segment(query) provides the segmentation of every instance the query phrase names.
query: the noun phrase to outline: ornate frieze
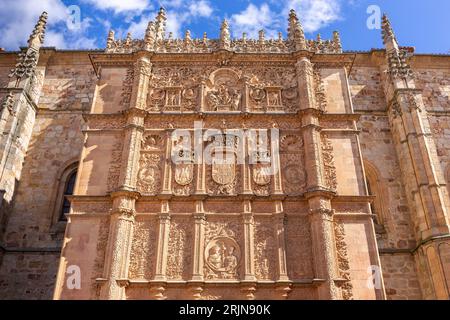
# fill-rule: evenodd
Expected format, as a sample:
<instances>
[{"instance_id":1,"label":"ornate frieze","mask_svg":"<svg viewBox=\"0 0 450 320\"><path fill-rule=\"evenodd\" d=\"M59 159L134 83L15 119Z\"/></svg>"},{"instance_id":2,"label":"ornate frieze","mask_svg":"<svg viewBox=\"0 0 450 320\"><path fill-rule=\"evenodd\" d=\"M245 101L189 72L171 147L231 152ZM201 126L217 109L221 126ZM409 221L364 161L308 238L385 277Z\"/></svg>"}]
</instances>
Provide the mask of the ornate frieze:
<instances>
[{"instance_id":1,"label":"ornate frieze","mask_svg":"<svg viewBox=\"0 0 450 320\"><path fill-rule=\"evenodd\" d=\"M151 78L147 104L148 111L159 111L168 112L173 111L190 112L195 111L228 112L232 111L251 112L270 112L275 111L294 112L298 111L298 92L295 71L294 67L251 67L253 66L217 68L208 65L191 67L174 65L155 65ZM129 89L125 80L123 91L124 103L129 95Z\"/></svg>"}]
</instances>

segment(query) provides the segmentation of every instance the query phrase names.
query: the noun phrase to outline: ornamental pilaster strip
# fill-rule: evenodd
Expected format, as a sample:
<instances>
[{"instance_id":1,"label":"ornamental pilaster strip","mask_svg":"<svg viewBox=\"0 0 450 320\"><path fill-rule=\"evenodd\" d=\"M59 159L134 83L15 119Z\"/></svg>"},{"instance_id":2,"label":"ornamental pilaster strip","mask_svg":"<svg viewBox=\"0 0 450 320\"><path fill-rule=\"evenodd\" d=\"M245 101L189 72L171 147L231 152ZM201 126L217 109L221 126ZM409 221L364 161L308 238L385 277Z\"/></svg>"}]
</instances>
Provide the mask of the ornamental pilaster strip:
<instances>
[{"instance_id":1,"label":"ornamental pilaster strip","mask_svg":"<svg viewBox=\"0 0 450 320\"><path fill-rule=\"evenodd\" d=\"M167 265L168 244L169 240L170 222L171 219L170 216L169 202L167 200L163 200L161 204L161 212L159 216L158 244L157 246L156 269L154 281L166 281L167 279L166 275Z\"/></svg>"},{"instance_id":2,"label":"ornamental pilaster strip","mask_svg":"<svg viewBox=\"0 0 450 320\"><path fill-rule=\"evenodd\" d=\"M173 145L171 131L167 131L166 134L166 145L165 156L163 172L164 174L163 179L163 183L162 194L172 194L172 143Z\"/></svg>"},{"instance_id":3,"label":"ornamental pilaster strip","mask_svg":"<svg viewBox=\"0 0 450 320\"><path fill-rule=\"evenodd\" d=\"M310 219L315 277L316 278L325 280L318 288L319 299L339 299L339 292L334 280L337 279L336 250L334 235L333 218L334 213L332 209L329 200L318 197L316 198L309 199L310 205Z\"/></svg>"},{"instance_id":4,"label":"ornamental pilaster strip","mask_svg":"<svg viewBox=\"0 0 450 320\"><path fill-rule=\"evenodd\" d=\"M205 234L205 230L206 218L203 207L203 202L204 201L200 200L195 203L194 226L194 239L193 262L193 272L191 281L195 282L196 281L200 282L204 280L204 256Z\"/></svg>"},{"instance_id":5,"label":"ornamental pilaster strip","mask_svg":"<svg viewBox=\"0 0 450 320\"><path fill-rule=\"evenodd\" d=\"M249 200L245 200L246 204L245 205L246 210L242 214L244 226L244 281L256 281L255 273L254 244L254 219L253 214L251 211L251 205Z\"/></svg>"},{"instance_id":6,"label":"ornamental pilaster strip","mask_svg":"<svg viewBox=\"0 0 450 320\"><path fill-rule=\"evenodd\" d=\"M289 281L287 268L286 249L286 235L285 230L286 220L286 216L284 212L283 207L282 201L275 201L275 212L274 219L276 234L277 247L278 263L278 281Z\"/></svg>"}]
</instances>

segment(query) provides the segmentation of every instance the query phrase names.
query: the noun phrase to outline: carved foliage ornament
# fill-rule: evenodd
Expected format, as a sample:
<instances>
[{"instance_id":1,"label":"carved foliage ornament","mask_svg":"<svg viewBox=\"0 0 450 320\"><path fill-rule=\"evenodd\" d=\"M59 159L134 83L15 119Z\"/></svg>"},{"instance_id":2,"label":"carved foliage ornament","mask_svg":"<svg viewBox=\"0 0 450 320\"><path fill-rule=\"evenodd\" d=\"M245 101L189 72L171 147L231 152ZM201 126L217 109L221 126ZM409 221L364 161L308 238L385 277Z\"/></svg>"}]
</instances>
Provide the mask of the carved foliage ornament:
<instances>
[{"instance_id":1,"label":"carved foliage ornament","mask_svg":"<svg viewBox=\"0 0 450 320\"><path fill-rule=\"evenodd\" d=\"M337 187L337 180L336 169L334 161L333 147L330 141L326 135L322 135L322 150L324 170L324 175L326 187L331 190L335 191Z\"/></svg>"}]
</instances>

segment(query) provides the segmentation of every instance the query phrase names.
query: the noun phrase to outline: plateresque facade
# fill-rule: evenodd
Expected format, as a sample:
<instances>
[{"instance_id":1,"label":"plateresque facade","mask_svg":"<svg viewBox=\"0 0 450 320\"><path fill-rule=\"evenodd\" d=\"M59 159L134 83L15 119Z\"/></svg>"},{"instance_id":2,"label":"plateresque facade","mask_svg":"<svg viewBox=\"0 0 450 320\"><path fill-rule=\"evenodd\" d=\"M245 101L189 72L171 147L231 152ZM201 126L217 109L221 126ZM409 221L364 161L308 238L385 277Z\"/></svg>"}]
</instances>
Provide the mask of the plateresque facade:
<instances>
[{"instance_id":1,"label":"plateresque facade","mask_svg":"<svg viewBox=\"0 0 450 320\"><path fill-rule=\"evenodd\" d=\"M192 39L189 30L181 40L165 35L165 9L148 26L144 39L115 39L114 32L109 32L106 50L72 51L43 47L47 15L43 12L26 46L18 52L0 52L0 171L1 208L0 219L0 298L34 299L450 299L450 233L448 184L450 171L450 55L416 55L413 48L399 46L388 19L384 16L382 34L386 49L367 52L343 52L337 31L330 40L307 40L294 10L290 12L287 39L266 39L262 30L258 39L231 39L228 23L223 21L219 39Z\"/></svg>"}]
</instances>

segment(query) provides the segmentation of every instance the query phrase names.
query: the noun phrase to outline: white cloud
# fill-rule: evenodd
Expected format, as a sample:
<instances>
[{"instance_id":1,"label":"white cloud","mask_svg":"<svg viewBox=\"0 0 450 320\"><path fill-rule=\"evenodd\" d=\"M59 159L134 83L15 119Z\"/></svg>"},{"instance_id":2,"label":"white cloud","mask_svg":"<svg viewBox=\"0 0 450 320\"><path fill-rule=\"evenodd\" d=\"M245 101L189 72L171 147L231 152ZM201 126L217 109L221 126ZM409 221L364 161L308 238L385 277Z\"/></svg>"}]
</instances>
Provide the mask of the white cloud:
<instances>
[{"instance_id":1,"label":"white cloud","mask_svg":"<svg viewBox=\"0 0 450 320\"><path fill-rule=\"evenodd\" d=\"M195 16L206 17L210 17L213 12L213 9L208 1L202 0L200 1L194 1L189 4L189 8L191 15Z\"/></svg>"},{"instance_id":2,"label":"white cloud","mask_svg":"<svg viewBox=\"0 0 450 320\"><path fill-rule=\"evenodd\" d=\"M37 21L39 16L43 11L47 11L49 14L48 23L50 26L65 20L67 19L67 13L65 5L59 0L35 1L31 2L27 0L2 0L2 6L4 9L0 11L0 28L2 31L2 36L0 39L0 46L10 49L17 49L21 46L26 45L26 42Z\"/></svg>"},{"instance_id":3,"label":"white cloud","mask_svg":"<svg viewBox=\"0 0 450 320\"><path fill-rule=\"evenodd\" d=\"M42 11L48 11L48 21L46 35L44 46L54 46L60 49L65 48L91 48L95 47L95 40L86 36L87 30L91 27L92 19L87 17L82 20L78 28L71 30L67 28L66 22L70 20L69 17L70 12L61 0L30 1L28 0L2 0L2 6L8 10L0 10L0 29L2 33L0 40L0 47L4 47L10 50L16 50L21 46L25 46L29 36L33 29Z\"/></svg>"},{"instance_id":4,"label":"white cloud","mask_svg":"<svg viewBox=\"0 0 450 320\"><path fill-rule=\"evenodd\" d=\"M112 10L116 13L119 13L131 11L138 11L140 12L152 8L149 0L81 0L84 2L90 4L95 7L102 10Z\"/></svg>"},{"instance_id":5,"label":"white cloud","mask_svg":"<svg viewBox=\"0 0 450 320\"><path fill-rule=\"evenodd\" d=\"M241 37L243 32L247 33L249 37L254 38L258 38L258 31L262 29L266 30L266 35L270 36L274 36L278 32L274 29L278 24L277 22L278 18L276 14L270 10L269 4L263 3L259 8L253 4L249 4L247 8L243 11L237 14L232 15L230 21L230 26L234 37Z\"/></svg>"},{"instance_id":6,"label":"white cloud","mask_svg":"<svg viewBox=\"0 0 450 320\"><path fill-rule=\"evenodd\" d=\"M287 16L290 9L295 9L303 25L305 32L314 32L326 26L335 21L340 19L341 2L338 0L287 0L283 14L287 17Z\"/></svg>"}]
</instances>

